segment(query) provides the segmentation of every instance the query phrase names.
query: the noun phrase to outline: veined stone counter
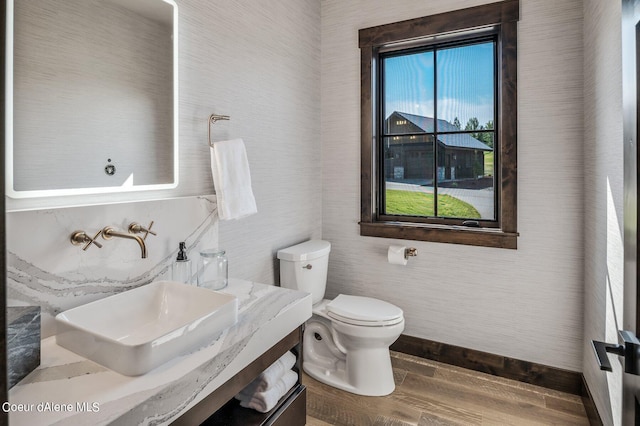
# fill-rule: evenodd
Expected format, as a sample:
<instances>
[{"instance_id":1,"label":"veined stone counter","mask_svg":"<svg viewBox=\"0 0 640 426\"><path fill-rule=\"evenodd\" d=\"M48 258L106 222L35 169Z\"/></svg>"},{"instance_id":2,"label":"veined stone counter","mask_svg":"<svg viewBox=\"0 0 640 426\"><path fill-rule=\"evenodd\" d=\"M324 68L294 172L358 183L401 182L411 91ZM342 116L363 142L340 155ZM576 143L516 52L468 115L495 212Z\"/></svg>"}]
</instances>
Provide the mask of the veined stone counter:
<instances>
[{"instance_id":1,"label":"veined stone counter","mask_svg":"<svg viewBox=\"0 0 640 426\"><path fill-rule=\"evenodd\" d=\"M10 390L8 403L1 407L8 412L11 426L57 424L66 425L133 424L166 424L176 419L231 378L312 316L311 296L307 293L242 280L230 279L229 286L221 291L238 296L239 311L237 324L223 332L208 345L198 350L170 361L144 375L136 377L124 376L62 348L55 343L55 336L42 340L41 365Z\"/></svg>"}]
</instances>

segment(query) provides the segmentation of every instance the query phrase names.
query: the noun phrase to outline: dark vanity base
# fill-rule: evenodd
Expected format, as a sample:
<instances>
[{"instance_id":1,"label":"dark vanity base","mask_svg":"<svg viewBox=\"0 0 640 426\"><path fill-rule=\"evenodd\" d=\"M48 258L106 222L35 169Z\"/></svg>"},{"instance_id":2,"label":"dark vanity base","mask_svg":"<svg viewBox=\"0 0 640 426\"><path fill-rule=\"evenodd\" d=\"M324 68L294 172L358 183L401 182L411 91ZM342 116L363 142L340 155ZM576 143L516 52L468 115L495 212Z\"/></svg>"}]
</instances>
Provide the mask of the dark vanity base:
<instances>
[{"instance_id":1,"label":"dark vanity base","mask_svg":"<svg viewBox=\"0 0 640 426\"><path fill-rule=\"evenodd\" d=\"M296 329L261 355L233 377L176 420L174 424L179 425L269 425L296 426L306 424L306 389L301 383L302 336L304 324ZM282 397L274 409L267 413L262 413L241 407L234 397L268 367L290 350L296 355L296 363L293 369L298 373L298 381L288 393Z\"/></svg>"},{"instance_id":2,"label":"dark vanity base","mask_svg":"<svg viewBox=\"0 0 640 426\"><path fill-rule=\"evenodd\" d=\"M230 401L211 417L204 422L203 425L248 426L260 426L264 425L285 426L303 426L306 421L306 387L299 384L293 387L280 401L278 405L271 411L263 414L253 410L241 407L238 401L234 399Z\"/></svg>"}]
</instances>

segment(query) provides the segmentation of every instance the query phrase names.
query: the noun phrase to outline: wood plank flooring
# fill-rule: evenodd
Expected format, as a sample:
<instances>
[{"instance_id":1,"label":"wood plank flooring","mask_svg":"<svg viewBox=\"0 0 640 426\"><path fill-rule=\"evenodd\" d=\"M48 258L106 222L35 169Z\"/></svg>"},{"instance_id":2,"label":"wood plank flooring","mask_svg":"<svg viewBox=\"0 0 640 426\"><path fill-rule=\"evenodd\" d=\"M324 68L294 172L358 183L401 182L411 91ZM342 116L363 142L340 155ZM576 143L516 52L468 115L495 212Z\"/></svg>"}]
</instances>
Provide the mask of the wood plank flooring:
<instances>
[{"instance_id":1,"label":"wood plank flooring","mask_svg":"<svg viewBox=\"0 0 640 426\"><path fill-rule=\"evenodd\" d=\"M396 388L392 394L384 397L365 397L342 391L321 383L304 374L303 383L307 388L307 426L342 425L355 426L462 425L589 425L580 396L565 393L448 365L397 352L391 352Z\"/></svg>"}]
</instances>

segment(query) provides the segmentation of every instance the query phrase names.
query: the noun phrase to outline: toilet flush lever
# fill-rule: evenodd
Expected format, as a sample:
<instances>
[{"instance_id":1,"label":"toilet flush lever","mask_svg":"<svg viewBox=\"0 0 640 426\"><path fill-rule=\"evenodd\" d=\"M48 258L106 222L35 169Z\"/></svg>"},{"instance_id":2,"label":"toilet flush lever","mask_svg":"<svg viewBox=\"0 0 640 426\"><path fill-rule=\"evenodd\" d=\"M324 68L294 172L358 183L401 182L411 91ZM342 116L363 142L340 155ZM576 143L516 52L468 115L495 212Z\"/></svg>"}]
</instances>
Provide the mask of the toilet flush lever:
<instances>
[{"instance_id":1,"label":"toilet flush lever","mask_svg":"<svg viewBox=\"0 0 640 426\"><path fill-rule=\"evenodd\" d=\"M302 267L304 269L310 270L312 269L312 265L310 264L308 264Z\"/></svg>"}]
</instances>

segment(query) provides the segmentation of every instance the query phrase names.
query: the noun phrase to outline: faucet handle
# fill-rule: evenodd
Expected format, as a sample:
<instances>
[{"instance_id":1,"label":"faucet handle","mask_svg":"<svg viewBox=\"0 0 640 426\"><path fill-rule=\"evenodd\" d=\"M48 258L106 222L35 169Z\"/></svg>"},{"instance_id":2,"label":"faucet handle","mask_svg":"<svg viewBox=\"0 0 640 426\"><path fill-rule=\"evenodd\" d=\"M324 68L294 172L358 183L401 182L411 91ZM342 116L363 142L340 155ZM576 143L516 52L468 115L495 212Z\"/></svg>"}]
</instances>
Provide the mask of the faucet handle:
<instances>
[{"instance_id":1,"label":"faucet handle","mask_svg":"<svg viewBox=\"0 0 640 426\"><path fill-rule=\"evenodd\" d=\"M135 234L144 232L144 236L141 238L145 241L148 234L155 235L153 236L157 235L155 232L151 231L151 229L155 221L151 221L147 228L146 228L139 224L135 222L131 223L129 226L128 231Z\"/></svg>"},{"instance_id":2,"label":"faucet handle","mask_svg":"<svg viewBox=\"0 0 640 426\"><path fill-rule=\"evenodd\" d=\"M98 248L102 248L102 245L98 242L96 240L102 232L100 229L97 234L92 238L83 231L76 231L71 235L70 240L72 244L76 245L80 245L85 244L81 250L86 251L91 244L95 244Z\"/></svg>"}]
</instances>

